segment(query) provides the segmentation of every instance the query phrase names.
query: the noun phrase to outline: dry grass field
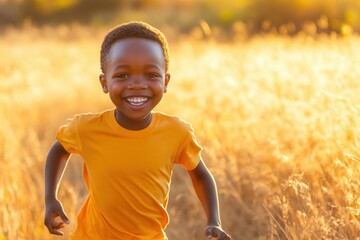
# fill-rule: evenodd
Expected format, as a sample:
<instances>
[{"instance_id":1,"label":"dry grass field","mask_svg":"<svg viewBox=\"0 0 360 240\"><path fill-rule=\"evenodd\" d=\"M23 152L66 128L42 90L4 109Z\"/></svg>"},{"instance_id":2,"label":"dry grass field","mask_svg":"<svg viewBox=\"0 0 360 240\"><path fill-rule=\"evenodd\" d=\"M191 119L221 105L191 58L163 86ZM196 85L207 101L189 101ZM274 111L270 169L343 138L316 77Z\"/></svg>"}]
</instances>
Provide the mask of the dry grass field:
<instances>
[{"instance_id":1,"label":"dry grass field","mask_svg":"<svg viewBox=\"0 0 360 240\"><path fill-rule=\"evenodd\" d=\"M177 115L192 123L199 141L204 147L204 159L216 179L218 185L223 226L235 239L360 239L360 121L360 37L350 36L345 38L320 36L312 37L301 35L294 37L266 35L227 43L217 43L211 40L201 41L188 38L170 43L172 80L158 110ZM75 226L75 216L86 195L81 173L82 159L76 156L72 156L60 188L59 196L71 221L64 238L51 236L43 225L44 203L44 159L59 126L75 113L103 110L112 107L107 95L103 94L98 82L99 66L99 49L104 31L93 31L77 26L46 29L27 28L23 31L9 30L0 38L0 239L66 239ZM184 170L176 166L173 178L169 211L172 219L167 229L170 240L191 239L203 239L203 231L206 221L203 211L192 189L191 183Z\"/></svg>"}]
</instances>

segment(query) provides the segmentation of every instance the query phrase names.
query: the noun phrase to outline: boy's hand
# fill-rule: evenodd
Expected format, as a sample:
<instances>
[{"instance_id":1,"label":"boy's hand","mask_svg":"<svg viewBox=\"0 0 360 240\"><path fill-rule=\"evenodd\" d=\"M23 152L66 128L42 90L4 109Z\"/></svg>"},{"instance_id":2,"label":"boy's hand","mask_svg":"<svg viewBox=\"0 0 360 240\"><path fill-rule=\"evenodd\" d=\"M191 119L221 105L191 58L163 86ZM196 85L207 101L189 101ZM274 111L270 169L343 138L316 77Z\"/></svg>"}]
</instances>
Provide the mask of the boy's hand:
<instances>
[{"instance_id":1,"label":"boy's hand","mask_svg":"<svg viewBox=\"0 0 360 240\"><path fill-rule=\"evenodd\" d=\"M61 202L56 199L55 199L51 201L46 201L46 208L44 224L45 224L51 234L60 235L64 235L63 231L58 230L64 227L64 223L69 224L70 222L63 209ZM60 217L60 222L59 220Z\"/></svg>"},{"instance_id":2,"label":"boy's hand","mask_svg":"<svg viewBox=\"0 0 360 240\"><path fill-rule=\"evenodd\" d=\"M226 240L231 240L231 238L220 226L210 225L206 227L205 234L206 235L208 239Z\"/></svg>"}]
</instances>

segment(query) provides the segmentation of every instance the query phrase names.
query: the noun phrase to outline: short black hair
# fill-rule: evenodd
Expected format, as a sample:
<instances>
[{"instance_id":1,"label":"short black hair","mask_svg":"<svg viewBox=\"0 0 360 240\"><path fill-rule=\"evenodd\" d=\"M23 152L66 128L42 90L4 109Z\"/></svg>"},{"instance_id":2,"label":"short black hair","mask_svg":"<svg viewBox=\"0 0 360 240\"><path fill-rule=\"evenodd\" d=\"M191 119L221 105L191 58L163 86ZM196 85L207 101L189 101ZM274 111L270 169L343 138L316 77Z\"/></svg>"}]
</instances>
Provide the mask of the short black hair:
<instances>
[{"instance_id":1,"label":"short black hair","mask_svg":"<svg viewBox=\"0 0 360 240\"><path fill-rule=\"evenodd\" d=\"M100 57L101 69L104 74L105 72L105 67L108 59L107 59L111 48L113 44L119 40L129 38L139 38L151 40L160 43L164 55L165 63L165 69L167 73L169 65L169 50L168 43L165 36L161 31L150 25L146 23L138 21L134 21L119 25L114 28L107 33L102 43L101 48Z\"/></svg>"}]
</instances>

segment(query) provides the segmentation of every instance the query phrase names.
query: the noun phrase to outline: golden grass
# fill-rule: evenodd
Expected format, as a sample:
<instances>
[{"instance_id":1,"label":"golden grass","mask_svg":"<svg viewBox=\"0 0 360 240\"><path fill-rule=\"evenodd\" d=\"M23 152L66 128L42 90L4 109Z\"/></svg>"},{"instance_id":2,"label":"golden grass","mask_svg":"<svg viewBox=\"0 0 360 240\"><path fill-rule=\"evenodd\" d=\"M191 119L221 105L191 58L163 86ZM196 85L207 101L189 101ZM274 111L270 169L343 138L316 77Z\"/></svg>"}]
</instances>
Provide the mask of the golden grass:
<instances>
[{"instance_id":1,"label":"golden grass","mask_svg":"<svg viewBox=\"0 0 360 240\"><path fill-rule=\"evenodd\" d=\"M360 98L359 37L353 36L347 38L321 37L315 39L303 36L293 38L269 36L223 44L210 41L196 41L189 39L170 44L172 61L171 66L172 79L168 91L158 109L181 117L192 123L200 142L205 147L204 158L217 181L220 197L223 226L235 239L359 239L360 231L360 179L359 132ZM98 83L99 65L99 48L104 30L94 33L89 29L62 26L57 29L29 29L22 32L13 29L0 37L0 163L0 239L60 239L49 235L43 224L44 204L43 179L44 159L59 126L75 113L101 110L112 106L107 96L103 94ZM204 214L184 170L176 167L173 179L169 210L171 222L167 230L170 239L203 239L202 233L206 222ZM72 222L66 229L66 239L75 226L75 216L86 194L81 175L81 158L72 157L61 186L59 195Z\"/></svg>"}]
</instances>

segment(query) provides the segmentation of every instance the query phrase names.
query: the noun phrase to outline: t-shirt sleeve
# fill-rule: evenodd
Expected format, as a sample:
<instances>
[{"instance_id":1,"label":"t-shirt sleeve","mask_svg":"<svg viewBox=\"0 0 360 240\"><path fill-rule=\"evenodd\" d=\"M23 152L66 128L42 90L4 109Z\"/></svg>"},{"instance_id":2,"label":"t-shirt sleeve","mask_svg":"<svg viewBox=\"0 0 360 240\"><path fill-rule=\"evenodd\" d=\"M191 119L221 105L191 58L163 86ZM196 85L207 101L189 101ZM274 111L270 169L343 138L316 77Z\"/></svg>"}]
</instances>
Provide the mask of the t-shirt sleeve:
<instances>
[{"instance_id":1,"label":"t-shirt sleeve","mask_svg":"<svg viewBox=\"0 0 360 240\"><path fill-rule=\"evenodd\" d=\"M190 124L188 124L188 126L182 145L181 143L180 151L178 155L178 157L175 163L182 164L185 169L189 171L195 169L202 158L201 157L201 152L202 148L197 141L196 136L195 138L194 132Z\"/></svg>"},{"instance_id":2,"label":"t-shirt sleeve","mask_svg":"<svg viewBox=\"0 0 360 240\"><path fill-rule=\"evenodd\" d=\"M57 133L56 138L68 153L79 154L81 151L81 147L79 139L78 128L78 123L77 125L78 120L78 116L74 116L74 118L68 120L66 124L60 127Z\"/></svg>"}]
</instances>

